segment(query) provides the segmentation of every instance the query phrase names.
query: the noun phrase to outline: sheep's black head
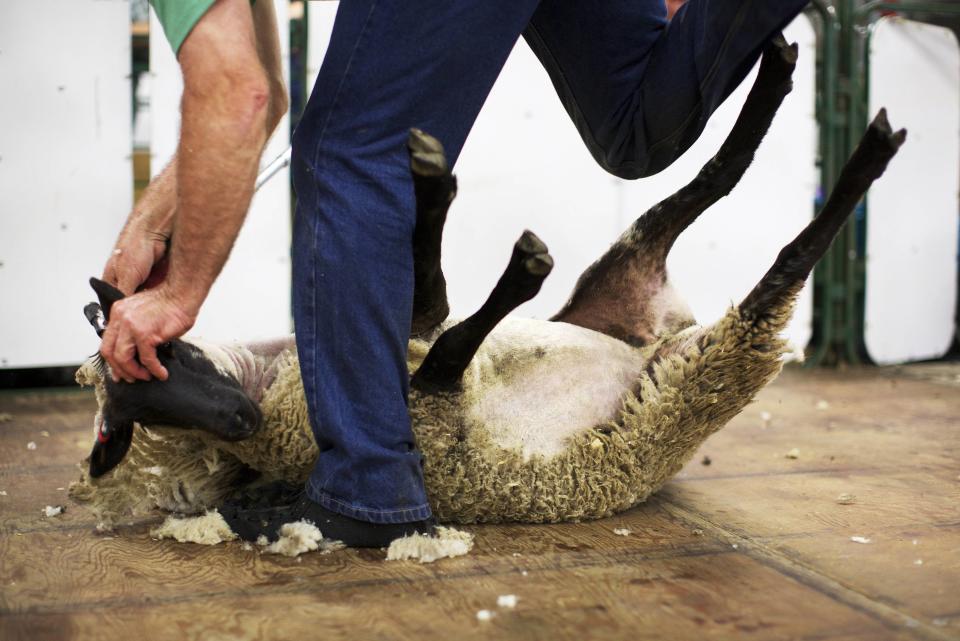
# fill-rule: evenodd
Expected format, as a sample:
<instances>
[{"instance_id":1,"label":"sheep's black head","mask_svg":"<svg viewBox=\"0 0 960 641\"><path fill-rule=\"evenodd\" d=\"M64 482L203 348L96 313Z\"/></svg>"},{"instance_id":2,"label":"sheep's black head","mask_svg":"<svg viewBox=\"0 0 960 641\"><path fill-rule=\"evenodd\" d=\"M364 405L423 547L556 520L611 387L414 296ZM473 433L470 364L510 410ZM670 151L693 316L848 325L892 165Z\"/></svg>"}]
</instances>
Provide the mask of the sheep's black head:
<instances>
[{"instance_id":1,"label":"sheep's black head","mask_svg":"<svg viewBox=\"0 0 960 641\"><path fill-rule=\"evenodd\" d=\"M134 424L203 430L224 440L235 441L251 437L262 425L262 415L258 406L244 392L239 382L219 368L195 345L176 339L157 347L157 355L169 374L167 381L155 379L133 383L115 382L107 374L103 377L106 395L102 408L102 419L90 458L90 475L95 478L107 473L122 461L131 444ZM90 281L101 303L88 303L83 312L100 336L104 328L100 318L108 324L112 305L125 296L119 290L95 278ZM100 359L101 370L107 366Z\"/></svg>"}]
</instances>

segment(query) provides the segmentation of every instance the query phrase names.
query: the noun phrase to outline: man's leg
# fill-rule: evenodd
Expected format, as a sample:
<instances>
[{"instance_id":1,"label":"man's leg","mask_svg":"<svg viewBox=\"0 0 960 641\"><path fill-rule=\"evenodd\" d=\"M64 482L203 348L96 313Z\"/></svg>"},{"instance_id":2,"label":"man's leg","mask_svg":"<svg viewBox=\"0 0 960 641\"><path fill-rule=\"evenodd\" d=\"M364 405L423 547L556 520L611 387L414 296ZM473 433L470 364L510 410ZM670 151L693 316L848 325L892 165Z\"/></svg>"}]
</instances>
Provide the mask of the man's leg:
<instances>
[{"instance_id":1,"label":"man's leg","mask_svg":"<svg viewBox=\"0 0 960 641\"><path fill-rule=\"evenodd\" d=\"M630 179L651 175L667 167L699 137L709 117L742 80L759 57L763 44L792 20L809 0L690 0L667 22L664 0L542 0L524 36L546 68L563 103L596 161L611 173Z\"/></svg>"},{"instance_id":2,"label":"man's leg","mask_svg":"<svg viewBox=\"0 0 960 641\"><path fill-rule=\"evenodd\" d=\"M326 510L366 524L401 524L425 520L431 515L406 405L408 382L406 351L411 323L413 284L412 240L416 213L405 145L409 129L416 126L441 140L453 164L498 72L535 9L536 0L485 3L469 0L382 2L375 0L342 0L329 49L302 120L294 137L293 173L298 199L293 242L295 328L307 403L320 455L306 488L308 498Z\"/></svg>"}]
</instances>

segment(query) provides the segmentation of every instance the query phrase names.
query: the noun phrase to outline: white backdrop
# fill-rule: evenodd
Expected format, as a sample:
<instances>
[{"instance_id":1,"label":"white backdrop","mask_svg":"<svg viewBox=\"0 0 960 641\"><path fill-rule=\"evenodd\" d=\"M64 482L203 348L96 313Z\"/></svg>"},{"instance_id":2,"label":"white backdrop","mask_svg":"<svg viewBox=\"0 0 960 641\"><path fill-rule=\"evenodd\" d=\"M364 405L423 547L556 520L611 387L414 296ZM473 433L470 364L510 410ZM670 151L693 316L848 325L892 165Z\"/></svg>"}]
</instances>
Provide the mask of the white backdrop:
<instances>
[{"instance_id":1,"label":"white backdrop","mask_svg":"<svg viewBox=\"0 0 960 641\"><path fill-rule=\"evenodd\" d=\"M260 337L283 335L292 331L290 308L290 216L289 169L284 169L270 180L255 196L243 228L224 270L216 282L191 334L219 341L244 340ZM151 92L151 170L154 175L160 172L175 151L179 130L179 105L182 83L179 67L155 15L151 10L150 36ZM289 146L289 118L284 117L267 146L262 164L266 164ZM287 2L276 0L276 6L283 58L287 62L289 48ZM289 69L285 63L284 74L289 78Z\"/></svg>"},{"instance_id":2,"label":"white backdrop","mask_svg":"<svg viewBox=\"0 0 960 641\"><path fill-rule=\"evenodd\" d=\"M577 278L639 214L693 178L703 163L715 153L734 121L754 75L716 112L702 138L671 168L652 178L630 182L614 178L596 166L563 109L545 72L522 39L512 54L472 130L456 168L460 188L445 229L443 259L453 316L466 316L485 300L506 264L514 241L526 227L536 232L548 245L557 265L538 296L515 313L544 319L562 307ZM815 32L803 15L786 32L788 39L798 42L801 49L793 93L787 98L753 166L733 194L710 210L680 238L669 261L672 278L702 323L715 320L750 290L771 265L780 249L811 219L817 179L815 164L817 133L815 118ZM315 74L325 51L335 13L336 2L310 3L309 69ZM812 294L808 288L802 295L787 337L802 348L811 336Z\"/></svg>"},{"instance_id":3,"label":"white backdrop","mask_svg":"<svg viewBox=\"0 0 960 641\"><path fill-rule=\"evenodd\" d=\"M0 25L0 84L5 95L0 101L0 240L0 368L55 366L79 363L98 349L99 341L81 313L84 305L95 298L86 280L100 274L114 240L132 204L130 82L131 65L129 4L124 0L4 0Z\"/></svg>"},{"instance_id":4,"label":"white backdrop","mask_svg":"<svg viewBox=\"0 0 960 641\"><path fill-rule=\"evenodd\" d=\"M901 19L885 18L876 25L870 40L870 115L886 105L892 126L909 130L907 140L883 176L869 192L867 204L867 257L865 339L871 358L881 364L940 357L949 349L954 334L957 284L958 217L960 185L960 50L951 30Z\"/></svg>"},{"instance_id":5,"label":"white backdrop","mask_svg":"<svg viewBox=\"0 0 960 641\"><path fill-rule=\"evenodd\" d=\"M0 325L0 367L76 363L96 348L96 340L79 315L82 304L91 298L84 280L97 273L131 204L130 161L128 4L121 0L9 0L0 29L5 44L0 59L0 80L36 93L36 99L0 104L6 122L25 123L0 133L0 200L5 214L0 220L0 280L7 301L33 298L34 323L6 313ZM444 261L455 315L469 314L484 299L503 268L513 242L525 226L535 230L550 246L558 266L539 297L518 312L544 318L562 305L577 276L639 213L692 178L729 130L747 86L726 102L695 147L670 169L654 178L627 183L606 175L592 162L538 63L522 42L513 54L469 138L457 169L462 191L452 211L445 240ZM671 275L702 323L717 318L731 301L739 300L768 268L779 249L809 220L814 191L813 30L803 17L787 33L802 46L794 93L787 99L755 163L733 195L715 207L681 238L670 261ZM286 170L259 193L233 255L194 331L220 341L289 332L289 224ZM151 39L153 172L158 172L173 152L176 141L180 79L174 58L154 19ZM315 71L327 42L336 2L317 2L310 5L310 68ZM789 335L798 346L806 343L810 333L810 292L806 292ZM288 145L284 121L264 158L272 158ZM25 57L44 50L43 64L13 64L14 53ZM21 27L53 12L61 18L35 30ZM278 2L282 44L287 47L286 3ZM36 184L48 174L55 188ZM83 217L83 226L75 225L68 216ZM47 308L39 293L50 294ZM67 313L76 307L77 320Z\"/></svg>"},{"instance_id":6,"label":"white backdrop","mask_svg":"<svg viewBox=\"0 0 960 641\"><path fill-rule=\"evenodd\" d=\"M612 177L595 165L555 94L547 75L523 41L517 45L468 139L457 168L461 189L448 223L444 244L444 269L451 288L451 304L455 315L471 313L485 299L506 263L512 244L525 227L534 231L548 244L557 264L539 296L516 311L521 315L546 318L562 307L580 273L600 255L644 211L691 180L722 143L734 122L755 74L715 113L702 137L679 161L655 177L628 182ZM668 261L671 278L701 323L714 321L751 289L771 265L778 252L811 218L816 185L815 33L803 15L785 33L801 46L794 91L787 97L751 168L731 195L713 207L682 235ZM787 336L802 348L811 334L812 298L809 289L804 292Z\"/></svg>"}]
</instances>

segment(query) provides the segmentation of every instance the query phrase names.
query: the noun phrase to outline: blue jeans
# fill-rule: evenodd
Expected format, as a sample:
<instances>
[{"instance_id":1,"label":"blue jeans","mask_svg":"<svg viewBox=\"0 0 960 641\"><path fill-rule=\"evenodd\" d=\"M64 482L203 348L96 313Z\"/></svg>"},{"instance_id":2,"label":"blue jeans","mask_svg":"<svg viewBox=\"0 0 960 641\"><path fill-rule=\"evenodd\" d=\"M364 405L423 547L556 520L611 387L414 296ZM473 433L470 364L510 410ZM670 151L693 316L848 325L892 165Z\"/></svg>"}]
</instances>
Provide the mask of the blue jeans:
<instances>
[{"instance_id":1,"label":"blue jeans","mask_svg":"<svg viewBox=\"0 0 960 641\"><path fill-rule=\"evenodd\" d=\"M293 141L293 178L298 200L293 239L293 301L298 350L309 412L320 455L306 488L309 496L327 509L371 523L402 523L431 516L423 484L421 456L416 447L407 410L408 377L406 351L412 315L414 202L405 146L408 129L416 126L441 140L451 164L455 162L476 117L515 42L522 34L545 66L564 105L594 158L609 172L630 179L656 173L670 164L697 139L709 116L749 72L765 42L801 11L807 0L690 0L668 25L663 0L341 0L326 58Z\"/></svg>"}]
</instances>

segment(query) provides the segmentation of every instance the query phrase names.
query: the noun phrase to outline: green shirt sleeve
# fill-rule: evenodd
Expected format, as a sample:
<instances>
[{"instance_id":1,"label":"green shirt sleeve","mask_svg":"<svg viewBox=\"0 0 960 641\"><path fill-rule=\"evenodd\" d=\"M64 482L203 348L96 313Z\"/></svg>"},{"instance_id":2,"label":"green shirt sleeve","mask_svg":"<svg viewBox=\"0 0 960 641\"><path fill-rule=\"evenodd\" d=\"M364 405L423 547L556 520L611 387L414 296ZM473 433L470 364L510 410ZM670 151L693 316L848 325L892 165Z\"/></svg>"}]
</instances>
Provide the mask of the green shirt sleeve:
<instances>
[{"instance_id":1,"label":"green shirt sleeve","mask_svg":"<svg viewBox=\"0 0 960 641\"><path fill-rule=\"evenodd\" d=\"M216 0L150 0L174 53L178 55L179 49L189 33L214 2Z\"/></svg>"}]
</instances>

